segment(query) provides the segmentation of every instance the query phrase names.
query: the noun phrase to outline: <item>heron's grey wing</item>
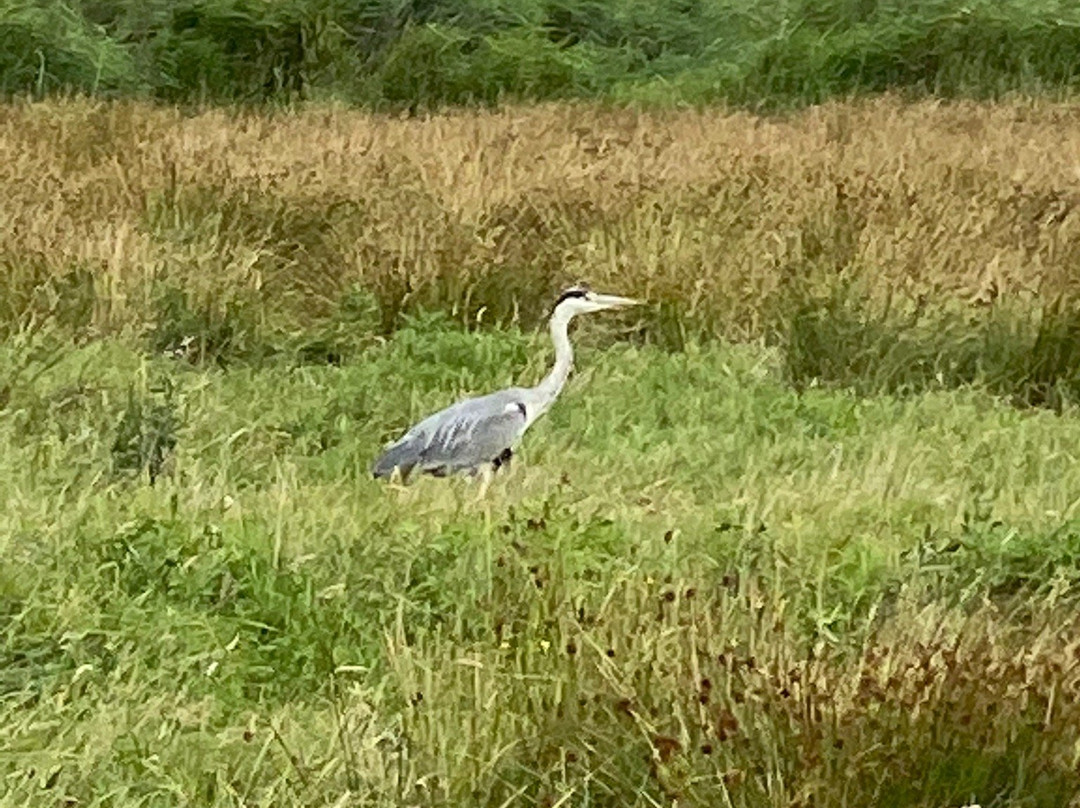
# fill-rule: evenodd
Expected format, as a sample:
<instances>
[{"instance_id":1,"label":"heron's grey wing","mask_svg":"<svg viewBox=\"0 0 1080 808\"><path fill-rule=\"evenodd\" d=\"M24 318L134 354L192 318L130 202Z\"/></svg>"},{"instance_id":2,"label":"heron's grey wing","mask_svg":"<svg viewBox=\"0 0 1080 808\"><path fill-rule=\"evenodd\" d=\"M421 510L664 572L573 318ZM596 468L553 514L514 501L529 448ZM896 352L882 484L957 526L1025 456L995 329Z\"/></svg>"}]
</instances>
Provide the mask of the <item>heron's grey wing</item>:
<instances>
[{"instance_id":1,"label":"heron's grey wing","mask_svg":"<svg viewBox=\"0 0 1080 808\"><path fill-rule=\"evenodd\" d=\"M374 478L390 477L396 467L404 478L407 478L413 469L421 463L423 452L442 419L461 404L459 403L429 416L409 429L403 436L387 447L381 456L376 459L372 471Z\"/></svg>"},{"instance_id":2,"label":"heron's grey wing","mask_svg":"<svg viewBox=\"0 0 1080 808\"><path fill-rule=\"evenodd\" d=\"M495 394L464 403L461 407L450 410L441 420L421 454L421 468L426 471L440 471L451 472L467 469L473 469L494 461L519 438L527 425L526 410L522 402L511 395Z\"/></svg>"},{"instance_id":3,"label":"heron's grey wing","mask_svg":"<svg viewBox=\"0 0 1080 808\"><path fill-rule=\"evenodd\" d=\"M420 461L420 453L422 446L411 433L408 433L399 440L387 448L381 456L376 459L372 469L373 476L377 478L384 477L390 477L396 467L403 477L407 477Z\"/></svg>"},{"instance_id":4,"label":"heron's grey wing","mask_svg":"<svg viewBox=\"0 0 1080 808\"><path fill-rule=\"evenodd\" d=\"M458 403L425 419L411 429L398 441L390 446L374 464L373 473L375 477L388 477L397 467L405 477L417 466L424 471L447 472L476 467L494 460L518 438L527 425L525 406L513 391L502 392Z\"/></svg>"}]
</instances>

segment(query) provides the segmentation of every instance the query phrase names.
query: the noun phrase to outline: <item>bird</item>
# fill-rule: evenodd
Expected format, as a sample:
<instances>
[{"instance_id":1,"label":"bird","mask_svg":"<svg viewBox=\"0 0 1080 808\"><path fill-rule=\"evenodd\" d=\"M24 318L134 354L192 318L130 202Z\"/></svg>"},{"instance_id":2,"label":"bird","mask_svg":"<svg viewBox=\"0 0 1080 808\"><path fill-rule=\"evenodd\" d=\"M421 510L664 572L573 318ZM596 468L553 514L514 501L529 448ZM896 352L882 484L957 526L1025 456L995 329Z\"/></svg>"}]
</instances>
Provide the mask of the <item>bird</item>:
<instances>
[{"instance_id":1,"label":"bird","mask_svg":"<svg viewBox=\"0 0 1080 808\"><path fill-rule=\"evenodd\" d=\"M549 409L561 392L573 368L573 351L568 335L569 323L579 314L638 305L640 300L595 292L580 283L563 291L553 308L549 323L550 334L555 348L554 366L536 387L512 387L485 395L464 399L422 420L385 448L372 467L373 478L390 478L397 472L404 483L414 471L440 477L461 473L471 476L483 475L483 493L496 470L509 466L517 443L528 428Z\"/></svg>"}]
</instances>

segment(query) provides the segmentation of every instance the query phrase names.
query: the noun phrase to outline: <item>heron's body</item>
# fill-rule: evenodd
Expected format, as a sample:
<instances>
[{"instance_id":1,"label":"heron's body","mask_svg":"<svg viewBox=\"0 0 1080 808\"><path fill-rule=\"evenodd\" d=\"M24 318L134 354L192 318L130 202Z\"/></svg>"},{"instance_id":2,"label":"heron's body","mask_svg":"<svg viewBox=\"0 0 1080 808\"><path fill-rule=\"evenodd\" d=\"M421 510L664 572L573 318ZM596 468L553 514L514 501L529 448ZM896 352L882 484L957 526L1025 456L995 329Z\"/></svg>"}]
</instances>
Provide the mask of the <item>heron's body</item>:
<instances>
[{"instance_id":1,"label":"heron's body","mask_svg":"<svg viewBox=\"0 0 1080 808\"><path fill-rule=\"evenodd\" d=\"M405 477L414 470L441 476L462 471L474 472L486 464L503 463L503 454L515 445L529 425L529 391L522 388L511 388L484 396L464 400L428 417L413 427L400 439L388 448L375 464L374 473L376 477L389 476L396 467Z\"/></svg>"},{"instance_id":2,"label":"heron's body","mask_svg":"<svg viewBox=\"0 0 1080 808\"><path fill-rule=\"evenodd\" d=\"M533 388L513 387L483 396L463 400L420 421L386 449L373 466L374 477L390 477L397 468L404 479L414 470L439 476L462 472L474 473L508 464L517 443L531 424L547 410L561 391L572 368L573 356L567 333L570 320L579 313L632 304L630 299L595 294L581 287L564 292L551 318L551 332L556 351L555 366L540 384Z\"/></svg>"}]
</instances>

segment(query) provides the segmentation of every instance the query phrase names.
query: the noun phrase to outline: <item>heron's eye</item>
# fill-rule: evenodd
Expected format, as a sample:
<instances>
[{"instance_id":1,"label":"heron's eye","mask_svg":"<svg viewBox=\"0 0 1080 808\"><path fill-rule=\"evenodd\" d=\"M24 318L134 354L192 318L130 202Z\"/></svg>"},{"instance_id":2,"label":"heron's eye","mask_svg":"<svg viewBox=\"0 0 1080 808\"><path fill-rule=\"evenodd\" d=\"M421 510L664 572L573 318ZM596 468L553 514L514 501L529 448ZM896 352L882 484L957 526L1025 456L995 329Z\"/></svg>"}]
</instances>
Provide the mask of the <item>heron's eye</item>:
<instances>
[{"instance_id":1,"label":"heron's eye","mask_svg":"<svg viewBox=\"0 0 1080 808\"><path fill-rule=\"evenodd\" d=\"M591 294L585 290L576 287L565 290L556 302L556 306L566 300L571 298L582 299L591 297Z\"/></svg>"}]
</instances>

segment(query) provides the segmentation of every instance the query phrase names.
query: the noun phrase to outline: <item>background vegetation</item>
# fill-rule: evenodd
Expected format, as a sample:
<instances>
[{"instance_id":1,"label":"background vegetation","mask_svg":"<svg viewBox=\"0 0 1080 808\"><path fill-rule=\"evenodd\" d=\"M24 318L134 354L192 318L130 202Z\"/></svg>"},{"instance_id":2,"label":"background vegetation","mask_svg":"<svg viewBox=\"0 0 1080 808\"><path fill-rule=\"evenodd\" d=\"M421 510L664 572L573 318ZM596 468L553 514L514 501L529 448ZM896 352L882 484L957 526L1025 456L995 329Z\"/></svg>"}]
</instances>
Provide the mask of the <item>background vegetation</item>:
<instances>
[{"instance_id":1,"label":"background vegetation","mask_svg":"<svg viewBox=\"0 0 1080 808\"><path fill-rule=\"evenodd\" d=\"M819 107L781 120L712 111L638 112L566 105L395 119L328 106L299 113L206 112L91 99L0 107L0 806L661 806L1074 806L1080 803L1080 462L1080 316L1076 308L1080 182L1080 120L1070 104L899 103L883 99ZM424 480L404 490L374 482L367 471L379 447L420 416L465 394L540 378L550 357L540 324L557 289L578 279L649 301L641 310L577 323L578 375L482 503L462 480Z\"/></svg>"},{"instance_id":2,"label":"background vegetation","mask_svg":"<svg viewBox=\"0 0 1080 808\"><path fill-rule=\"evenodd\" d=\"M663 0L645 3L626 0L184 0L1 0L0 5L0 94L37 97L67 90L106 96L137 96L174 101L287 102L302 98L332 98L366 105L416 108L515 99L599 98L656 103L725 101L741 105L774 107L820 101L832 96L900 88L937 95L990 97L1013 91L1068 92L1080 81L1080 7L1065 0Z\"/></svg>"}]
</instances>

